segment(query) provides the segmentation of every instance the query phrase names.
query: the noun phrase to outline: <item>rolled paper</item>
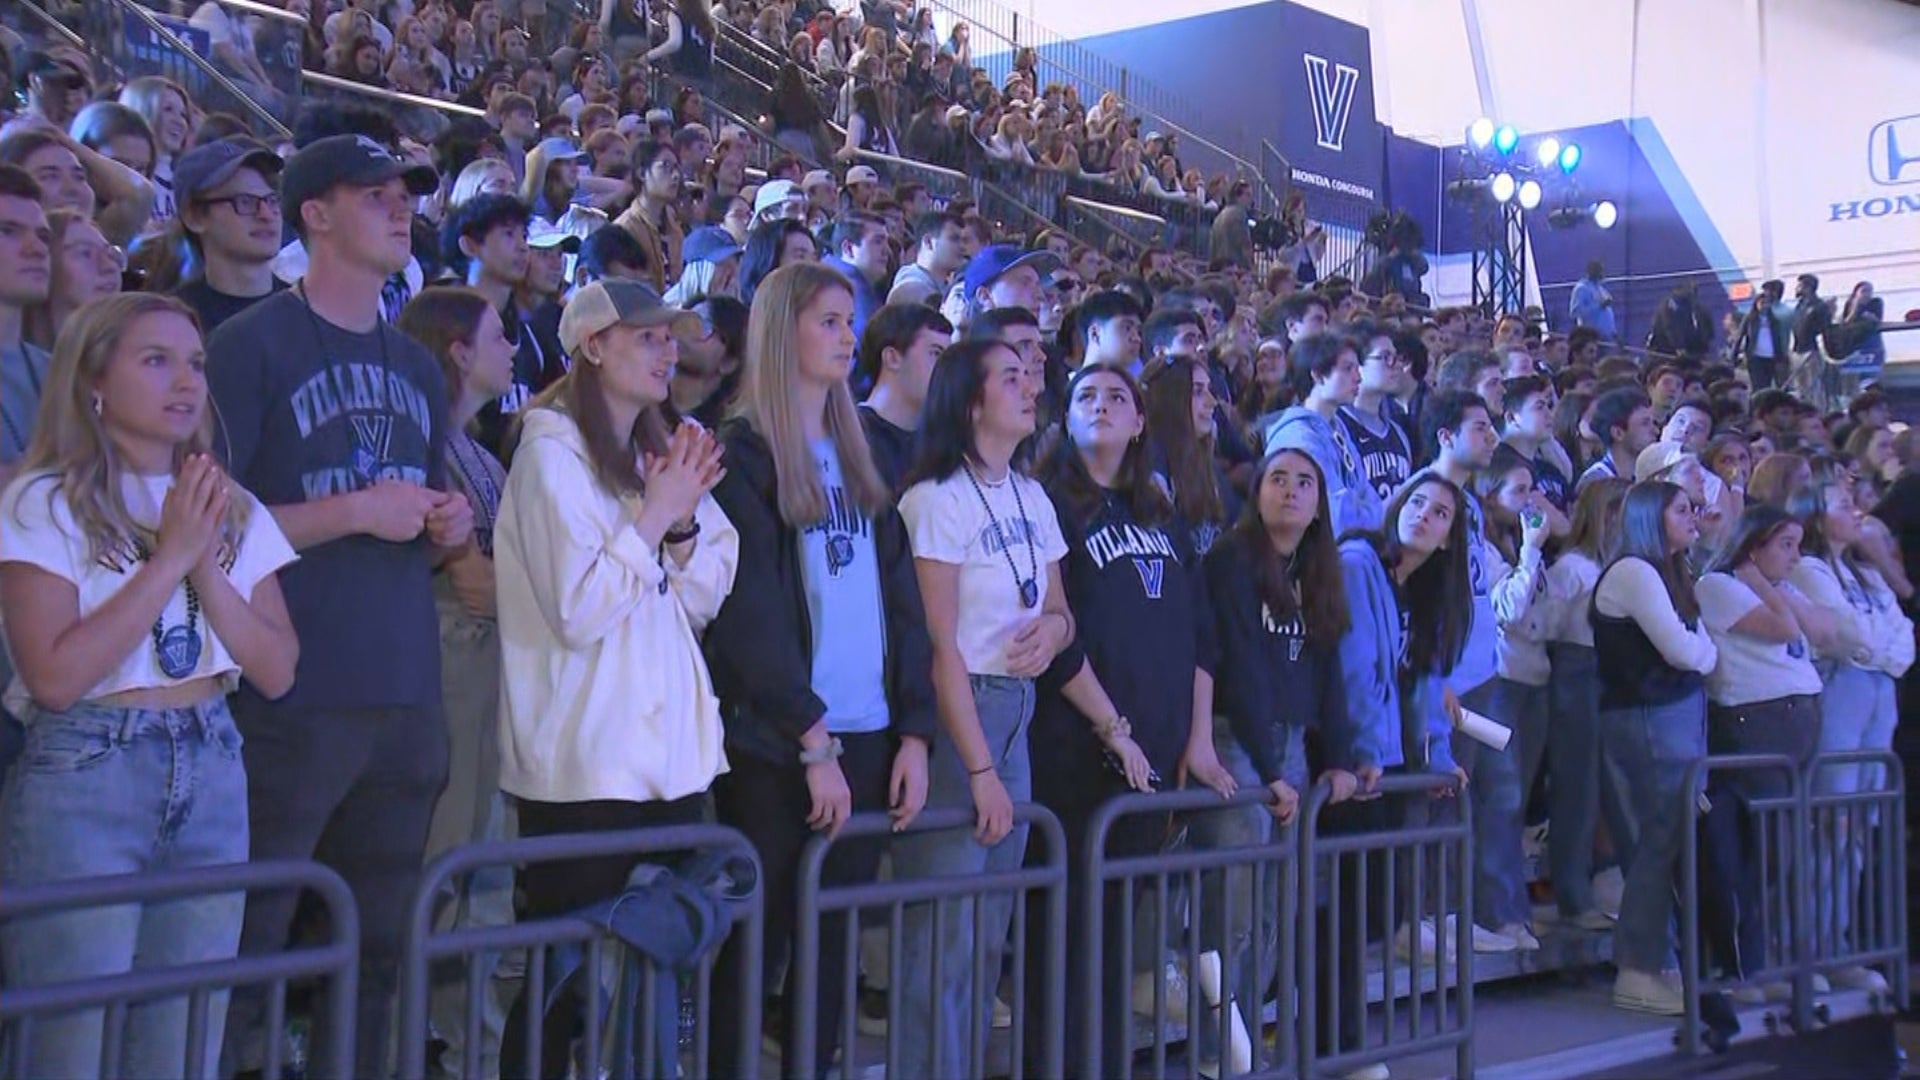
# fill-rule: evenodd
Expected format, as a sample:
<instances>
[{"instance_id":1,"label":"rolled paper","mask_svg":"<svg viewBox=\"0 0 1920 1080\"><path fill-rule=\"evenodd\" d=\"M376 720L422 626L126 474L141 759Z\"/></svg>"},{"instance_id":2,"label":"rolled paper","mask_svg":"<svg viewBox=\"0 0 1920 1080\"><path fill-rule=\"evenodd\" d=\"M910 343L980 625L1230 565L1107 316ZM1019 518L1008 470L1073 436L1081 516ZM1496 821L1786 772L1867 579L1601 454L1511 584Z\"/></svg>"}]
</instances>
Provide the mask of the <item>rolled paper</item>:
<instances>
[{"instance_id":1,"label":"rolled paper","mask_svg":"<svg viewBox=\"0 0 1920 1080\"><path fill-rule=\"evenodd\" d=\"M1223 1057L1223 1067L1219 1075L1228 1076L1245 1074L1252 1071L1252 1047L1247 1028L1236 1002L1225 1000L1220 955L1217 951L1209 951L1200 955L1198 972L1201 991L1211 1006L1228 1010L1230 1017L1229 1047Z\"/></svg>"},{"instance_id":2,"label":"rolled paper","mask_svg":"<svg viewBox=\"0 0 1920 1080\"><path fill-rule=\"evenodd\" d=\"M1512 732L1510 728L1469 709L1462 708L1457 729L1463 734L1497 751L1504 750L1510 740Z\"/></svg>"}]
</instances>

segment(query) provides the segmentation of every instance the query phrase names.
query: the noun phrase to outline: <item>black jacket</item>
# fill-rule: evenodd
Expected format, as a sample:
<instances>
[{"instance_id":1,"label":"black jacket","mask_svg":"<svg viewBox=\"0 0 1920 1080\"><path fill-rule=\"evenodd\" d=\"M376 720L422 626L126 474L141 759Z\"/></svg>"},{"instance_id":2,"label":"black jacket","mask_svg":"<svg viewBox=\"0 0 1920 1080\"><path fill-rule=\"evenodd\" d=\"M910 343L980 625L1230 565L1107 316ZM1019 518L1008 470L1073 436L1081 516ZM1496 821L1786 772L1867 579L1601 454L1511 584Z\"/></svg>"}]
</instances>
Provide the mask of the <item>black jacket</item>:
<instances>
[{"instance_id":1,"label":"black jacket","mask_svg":"<svg viewBox=\"0 0 1920 1080\"><path fill-rule=\"evenodd\" d=\"M738 566L732 591L703 636L703 646L722 715L728 748L798 768L799 738L825 715L827 705L811 690L813 639L800 561L798 534L779 515L775 471L768 444L746 422L734 419L721 428L727 474L712 493L740 535ZM897 509L890 509L873 523L886 639L885 679L892 734L932 738L938 722L931 677L932 651L906 529Z\"/></svg>"}]
</instances>

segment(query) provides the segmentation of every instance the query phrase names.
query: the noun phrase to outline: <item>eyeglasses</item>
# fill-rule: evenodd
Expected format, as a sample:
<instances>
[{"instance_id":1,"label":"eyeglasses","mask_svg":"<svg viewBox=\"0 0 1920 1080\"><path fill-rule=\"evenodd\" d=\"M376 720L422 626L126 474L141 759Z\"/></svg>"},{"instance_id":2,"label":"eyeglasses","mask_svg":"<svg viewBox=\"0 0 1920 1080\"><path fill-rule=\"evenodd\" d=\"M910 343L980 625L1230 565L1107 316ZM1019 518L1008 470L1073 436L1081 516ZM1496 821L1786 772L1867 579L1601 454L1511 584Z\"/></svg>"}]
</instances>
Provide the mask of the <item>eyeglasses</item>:
<instances>
[{"instance_id":1,"label":"eyeglasses","mask_svg":"<svg viewBox=\"0 0 1920 1080\"><path fill-rule=\"evenodd\" d=\"M204 200L205 206L230 205L236 215L242 217L254 217L263 206L277 211L280 206L280 197L276 194L259 195L242 193L223 197Z\"/></svg>"},{"instance_id":2,"label":"eyeglasses","mask_svg":"<svg viewBox=\"0 0 1920 1080\"><path fill-rule=\"evenodd\" d=\"M1371 351L1365 355L1367 359L1376 361L1388 367L1396 367L1405 366L1405 360L1395 349Z\"/></svg>"}]
</instances>

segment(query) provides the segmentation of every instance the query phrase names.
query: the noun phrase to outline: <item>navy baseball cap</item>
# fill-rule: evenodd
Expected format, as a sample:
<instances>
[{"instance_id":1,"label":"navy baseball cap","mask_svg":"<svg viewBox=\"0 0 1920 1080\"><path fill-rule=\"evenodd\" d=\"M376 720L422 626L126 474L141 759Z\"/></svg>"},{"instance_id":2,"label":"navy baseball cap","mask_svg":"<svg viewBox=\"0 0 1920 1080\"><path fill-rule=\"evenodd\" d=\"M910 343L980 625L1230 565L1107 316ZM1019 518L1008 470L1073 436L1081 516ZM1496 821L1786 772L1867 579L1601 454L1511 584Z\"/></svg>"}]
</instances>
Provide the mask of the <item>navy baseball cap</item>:
<instances>
[{"instance_id":1,"label":"navy baseball cap","mask_svg":"<svg viewBox=\"0 0 1920 1080\"><path fill-rule=\"evenodd\" d=\"M438 185L438 173L430 166L415 163L398 155L378 142L361 134L324 137L296 151L285 163L281 184L281 199L285 216L299 230L304 202L318 198L340 185L369 187L400 178L413 196L433 194Z\"/></svg>"},{"instance_id":2,"label":"navy baseball cap","mask_svg":"<svg viewBox=\"0 0 1920 1080\"><path fill-rule=\"evenodd\" d=\"M966 268L964 278L966 296L970 302L977 294L1009 271L1022 266L1030 266L1043 278L1061 266L1062 262L1056 254L1046 250L1029 251L1009 244L987 246L976 254Z\"/></svg>"},{"instance_id":3,"label":"navy baseball cap","mask_svg":"<svg viewBox=\"0 0 1920 1080\"><path fill-rule=\"evenodd\" d=\"M695 230L687 236L682 246L682 257L684 263L719 262L741 253L743 249L725 229L717 226L705 226Z\"/></svg>"},{"instance_id":4,"label":"navy baseball cap","mask_svg":"<svg viewBox=\"0 0 1920 1080\"><path fill-rule=\"evenodd\" d=\"M207 192L222 185L243 167L257 168L271 181L278 177L285 163L280 157L261 143L244 137L229 137L195 147L180 156L173 165L173 188L176 200L181 205L191 204Z\"/></svg>"}]
</instances>

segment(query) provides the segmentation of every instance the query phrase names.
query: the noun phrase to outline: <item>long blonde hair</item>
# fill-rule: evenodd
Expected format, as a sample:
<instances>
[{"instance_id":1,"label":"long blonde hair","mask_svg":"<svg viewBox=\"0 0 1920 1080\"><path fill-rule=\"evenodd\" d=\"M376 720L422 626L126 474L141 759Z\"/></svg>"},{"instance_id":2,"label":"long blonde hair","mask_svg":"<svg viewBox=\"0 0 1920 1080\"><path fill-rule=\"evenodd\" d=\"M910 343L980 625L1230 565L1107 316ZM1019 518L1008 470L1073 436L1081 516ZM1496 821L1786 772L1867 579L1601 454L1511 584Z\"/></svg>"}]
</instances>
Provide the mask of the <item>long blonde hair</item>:
<instances>
[{"instance_id":1,"label":"long blonde hair","mask_svg":"<svg viewBox=\"0 0 1920 1080\"><path fill-rule=\"evenodd\" d=\"M809 262L788 265L772 272L758 285L750 311L741 392L735 410L768 442L775 468L778 505L783 519L792 527L807 527L827 518L829 507L798 407L799 351L794 328L802 312L829 289L853 293L848 281L832 268ZM844 380L829 388L825 408L825 429L833 443L843 477L855 502L872 520L892 505L891 491L874 464L849 387Z\"/></svg>"},{"instance_id":2,"label":"long blonde hair","mask_svg":"<svg viewBox=\"0 0 1920 1080\"><path fill-rule=\"evenodd\" d=\"M132 292L99 297L82 306L68 320L55 344L36 418L35 429L21 465L22 472L47 472L49 508L56 495L64 495L76 524L86 538L91 557L115 568L130 564L139 545L153 546L155 530L136 522L127 507L121 484L124 469L92 404L97 390L129 326L150 314L175 314L190 321L198 333L199 321L193 310L174 298L156 293ZM229 477L229 501L223 530L221 562L229 566L245 529L252 501ZM175 472L190 454L211 452L214 440L214 405L209 396L199 430L173 450Z\"/></svg>"}]
</instances>

